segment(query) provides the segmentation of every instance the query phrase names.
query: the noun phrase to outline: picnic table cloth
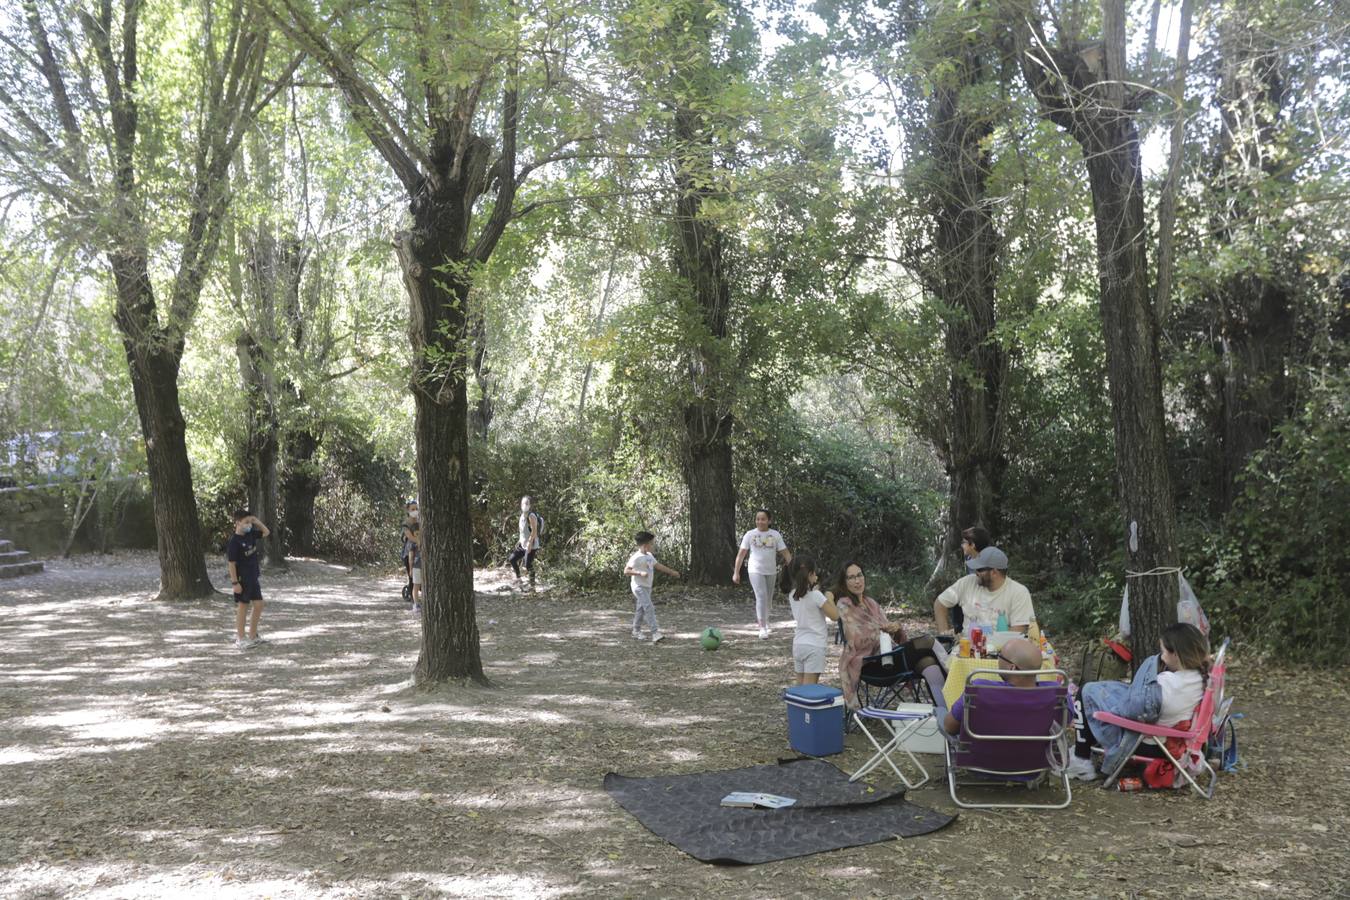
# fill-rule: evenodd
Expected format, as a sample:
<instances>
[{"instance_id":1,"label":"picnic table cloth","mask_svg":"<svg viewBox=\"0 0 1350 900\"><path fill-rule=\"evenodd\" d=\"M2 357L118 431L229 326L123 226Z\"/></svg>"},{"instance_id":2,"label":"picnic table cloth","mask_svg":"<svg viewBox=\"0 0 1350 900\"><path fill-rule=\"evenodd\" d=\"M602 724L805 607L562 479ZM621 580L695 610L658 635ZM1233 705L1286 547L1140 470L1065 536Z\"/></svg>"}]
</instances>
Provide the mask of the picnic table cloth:
<instances>
[{"instance_id":1,"label":"picnic table cloth","mask_svg":"<svg viewBox=\"0 0 1350 900\"><path fill-rule=\"evenodd\" d=\"M947 675L943 689L943 697L949 710L962 695L968 675L975 670L998 670L998 657L988 658L962 657L954 653L947 658ZM1057 656L1052 649L1050 655L1042 659L1042 669L1055 669ZM1052 682L1057 680L1057 676L1043 676L1040 681ZM988 680L993 681L999 679L991 676Z\"/></svg>"}]
</instances>

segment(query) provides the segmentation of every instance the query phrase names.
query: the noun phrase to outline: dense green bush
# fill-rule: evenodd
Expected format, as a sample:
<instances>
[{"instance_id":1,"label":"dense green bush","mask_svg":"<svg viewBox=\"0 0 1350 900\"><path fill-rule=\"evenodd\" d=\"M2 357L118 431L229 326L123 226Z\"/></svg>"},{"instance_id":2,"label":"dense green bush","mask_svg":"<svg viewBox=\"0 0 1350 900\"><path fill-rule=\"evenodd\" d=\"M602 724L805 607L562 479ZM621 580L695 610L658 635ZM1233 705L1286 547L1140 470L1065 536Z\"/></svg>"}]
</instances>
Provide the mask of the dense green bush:
<instances>
[{"instance_id":1,"label":"dense green bush","mask_svg":"<svg viewBox=\"0 0 1350 900\"><path fill-rule=\"evenodd\" d=\"M1346 601L1346 585L1350 570L1345 551L1350 544L1350 389L1350 375L1344 371L1311 381L1313 387L1298 415L1279 428L1274 444L1253 458L1244 475L1242 491L1219 531L1191 532L1187 557L1203 561L1192 582L1219 632L1275 646L1296 647L1303 658L1344 659L1348 656L1344 636L1350 629L1350 605Z\"/></svg>"},{"instance_id":2,"label":"dense green bush","mask_svg":"<svg viewBox=\"0 0 1350 900\"><path fill-rule=\"evenodd\" d=\"M871 569L915 575L932 567L931 545L943 497L908 480L903 473L889 473L867 458L858 444L806 429L791 412L785 412L773 430L742 434L737 446L738 527L742 530L753 527L753 510L761 505L771 510L777 527L795 552L809 552L830 574L847 559L856 559Z\"/></svg>"},{"instance_id":3,"label":"dense green bush","mask_svg":"<svg viewBox=\"0 0 1350 900\"><path fill-rule=\"evenodd\" d=\"M315 504L315 546L321 555L358 563L396 562L401 549L400 526L403 516L403 503L413 492L413 478L398 462L383 454L355 421L339 420L333 423L330 434L319 454L321 488Z\"/></svg>"}]
</instances>

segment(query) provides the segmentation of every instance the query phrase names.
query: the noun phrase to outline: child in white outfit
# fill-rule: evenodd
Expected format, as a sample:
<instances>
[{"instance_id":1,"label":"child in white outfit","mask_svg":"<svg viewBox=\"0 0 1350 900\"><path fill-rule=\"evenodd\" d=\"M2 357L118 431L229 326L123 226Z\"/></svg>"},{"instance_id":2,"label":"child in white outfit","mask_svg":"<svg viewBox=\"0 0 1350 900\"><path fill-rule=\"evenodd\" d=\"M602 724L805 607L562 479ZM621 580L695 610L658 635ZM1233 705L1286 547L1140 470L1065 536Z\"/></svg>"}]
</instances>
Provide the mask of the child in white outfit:
<instances>
[{"instance_id":1,"label":"child in white outfit","mask_svg":"<svg viewBox=\"0 0 1350 900\"><path fill-rule=\"evenodd\" d=\"M828 642L828 620L838 621L839 613L833 600L817 588L818 577L814 561L808 557L797 557L793 564L792 587L788 598L796 625L796 634L793 641L793 661L798 684L817 684L825 667Z\"/></svg>"},{"instance_id":2,"label":"child in white outfit","mask_svg":"<svg viewBox=\"0 0 1350 900\"><path fill-rule=\"evenodd\" d=\"M642 640L641 628L642 620L646 618L650 631L650 642L657 643L664 639L657 622L652 595L654 572L659 571L675 578L681 578L680 573L659 563L652 554L655 538L651 532L641 531L635 535L636 550L625 565L624 574L630 576L630 586L635 598L636 607L632 628L632 637Z\"/></svg>"}]
</instances>

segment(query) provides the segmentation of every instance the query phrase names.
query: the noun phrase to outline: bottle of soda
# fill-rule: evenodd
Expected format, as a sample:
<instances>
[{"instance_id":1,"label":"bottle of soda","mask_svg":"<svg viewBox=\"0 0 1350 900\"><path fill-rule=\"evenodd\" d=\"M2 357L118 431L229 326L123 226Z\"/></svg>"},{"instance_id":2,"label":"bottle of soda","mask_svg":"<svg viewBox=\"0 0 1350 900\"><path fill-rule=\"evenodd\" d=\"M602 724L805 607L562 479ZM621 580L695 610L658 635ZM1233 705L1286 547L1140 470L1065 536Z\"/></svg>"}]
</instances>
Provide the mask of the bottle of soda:
<instances>
[{"instance_id":1,"label":"bottle of soda","mask_svg":"<svg viewBox=\"0 0 1350 900\"><path fill-rule=\"evenodd\" d=\"M1144 790L1144 785L1142 779L1138 777L1127 777L1118 779L1117 785L1119 792L1138 792Z\"/></svg>"}]
</instances>

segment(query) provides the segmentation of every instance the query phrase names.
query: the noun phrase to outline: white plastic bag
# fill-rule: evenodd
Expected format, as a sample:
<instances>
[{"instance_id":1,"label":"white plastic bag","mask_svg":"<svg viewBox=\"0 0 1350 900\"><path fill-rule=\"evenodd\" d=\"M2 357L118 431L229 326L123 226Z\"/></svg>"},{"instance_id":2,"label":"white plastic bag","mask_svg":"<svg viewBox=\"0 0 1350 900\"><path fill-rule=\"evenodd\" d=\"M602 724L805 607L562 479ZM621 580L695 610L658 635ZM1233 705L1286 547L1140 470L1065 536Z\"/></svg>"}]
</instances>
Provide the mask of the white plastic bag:
<instances>
[{"instance_id":1,"label":"white plastic bag","mask_svg":"<svg viewBox=\"0 0 1350 900\"><path fill-rule=\"evenodd\" d=\"M1189 584L1182 574L1178 571L1179 595L1176 618L1178 622L1185 622L1193 625L1207 637L1210 630L1209 622ZM1129 585L1127 581L1121 604L1119 618L1119 631L1122 636L1127 638L1131 635L1129 615Z\"/></svg>"}]
</instances>

